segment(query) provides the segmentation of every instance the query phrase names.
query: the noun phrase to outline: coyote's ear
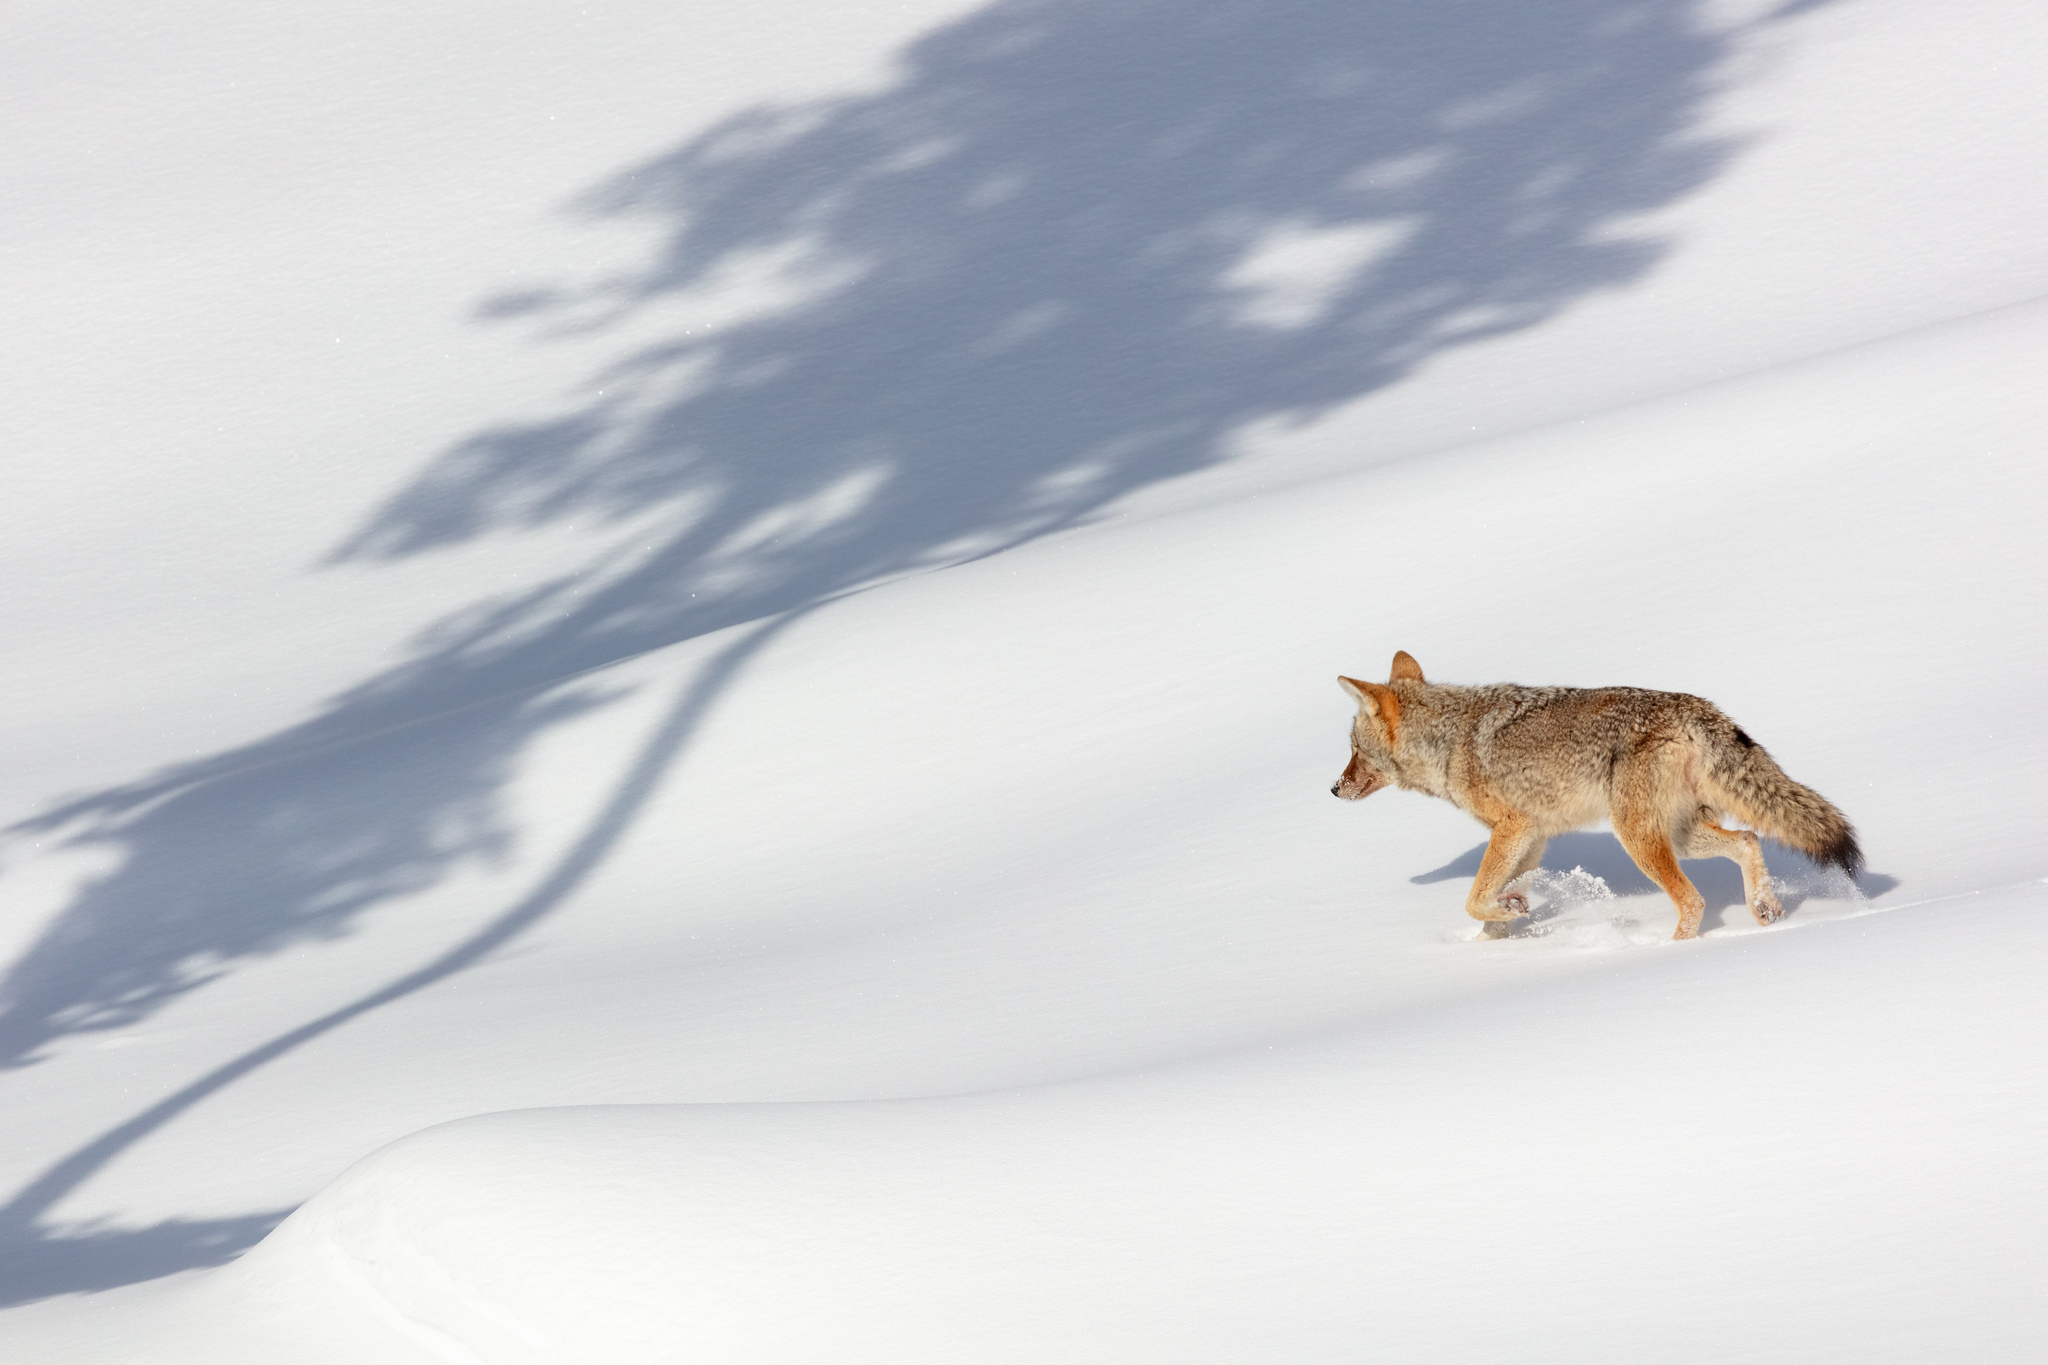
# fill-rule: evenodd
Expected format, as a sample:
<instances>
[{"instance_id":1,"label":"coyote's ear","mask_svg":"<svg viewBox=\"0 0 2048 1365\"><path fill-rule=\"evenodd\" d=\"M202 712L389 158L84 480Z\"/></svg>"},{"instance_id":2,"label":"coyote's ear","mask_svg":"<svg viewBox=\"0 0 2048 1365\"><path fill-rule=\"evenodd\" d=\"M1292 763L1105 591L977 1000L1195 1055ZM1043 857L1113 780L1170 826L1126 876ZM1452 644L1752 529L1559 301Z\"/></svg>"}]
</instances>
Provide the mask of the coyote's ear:
<instances>
[{"instance_id":1,"label":"coyote's ear","mask_svg":"<svg viewBox=\"0 0 2048 1365\"><path fill-rule=\"evenodd\" d=\"M1390 682L1409 680L1420 682L1425 681L1422 669L1413 656L1404 651L1397 651L1393 658L1390 678Z\"/></svg>"},{"instance_id":2,"label":"coyote's ear","mask_svg":"<svg viewBox=\"0 0 2048 1365\"><path fill-rule=\"evenodd\" d=\"M1390 730L1397 723L1400 712L1400 703L1388 686L1339 676L1340 684L1360 701L1366 712L1379 717L1386 722Z\"/></svg>"}]
</instances>

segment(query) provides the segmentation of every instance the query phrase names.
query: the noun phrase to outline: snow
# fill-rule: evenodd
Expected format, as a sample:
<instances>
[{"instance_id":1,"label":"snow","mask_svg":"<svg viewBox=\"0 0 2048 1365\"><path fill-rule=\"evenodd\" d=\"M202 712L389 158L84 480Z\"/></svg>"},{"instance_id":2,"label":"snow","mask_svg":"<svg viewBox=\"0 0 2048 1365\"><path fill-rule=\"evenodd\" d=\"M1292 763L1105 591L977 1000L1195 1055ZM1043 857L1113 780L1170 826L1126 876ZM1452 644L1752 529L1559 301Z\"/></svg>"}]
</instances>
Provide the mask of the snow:
<instances>
[{"instance_id":1,"label":"snow","mask_svg":"<svg viewBox=\"0 0 2048 1365\"><path fill-rule=\"evenodd\" d=\"M1954 17L1888 0L1784 6L909 5L502 6L467 16L351 0L294 18L226 2L113 28L40 8L3 155L34 207L8 220L6 631L0 1142L0 1358L60 1362L835 1360L2032 1360L2041 1350L2041 995L2047 583L2036 551L2048 312L2039 139L2048 16L1996 0ZM1707 695L1856 820L1872 869L1855 888L1771 847L1789 917L1753 925L1732 863L1689 864L1710 908L1696 944L1605 831L1554 840L1523 932L1482 943L1459 908L1484 832L1447 805L1404 792L1333 802L1349 710L1334 675L1376 677L1399 647L1440 680L1656 686Z\"/></svg>"}]
</instances>

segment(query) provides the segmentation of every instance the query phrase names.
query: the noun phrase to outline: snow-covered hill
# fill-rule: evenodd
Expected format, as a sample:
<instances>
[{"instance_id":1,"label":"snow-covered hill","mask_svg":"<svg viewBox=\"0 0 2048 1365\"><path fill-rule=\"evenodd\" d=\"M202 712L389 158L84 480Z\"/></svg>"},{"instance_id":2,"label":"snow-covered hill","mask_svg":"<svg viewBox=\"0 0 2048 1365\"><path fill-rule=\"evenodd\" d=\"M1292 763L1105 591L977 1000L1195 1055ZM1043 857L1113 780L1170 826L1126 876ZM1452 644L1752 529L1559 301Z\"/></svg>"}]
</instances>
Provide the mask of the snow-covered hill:
<instances>
[{"instance_id":1,"label":"snow-covered hill","mask_svg":"<svg viewBox=\"0 0 2048 1365\"><path fill-rule=\"evenodd\" d=\"M36 15L37 77L7 98L46 135L8 149L42 192L9 229L27 320L7 332L21 496L7 514L10 577L0 1040L7 1049L0 1350L48 1361L1216 1360L2029 1358L2038 1348L2039 992L2047 640L2039 553L2048 259L2039 249L2042 17L1991 3L1967 25L1914 5L1157 5L517 7L456 19L354 1L292 23L232 4L108 37L68 14ZM1732 864L1696 864L1708 933L1670 944L1671 909L1600 830L1554 841L1530 931L1482 944L1458 908L1484 832L1448 806L1403 793L1332 802L1349 710L1333 675L1378 676L1397 647L1444 680L1632 684L1708 695L1858 821L1873 866L1857 889L1772 849L1793 913L1768 931L1747 921Z\"/></svg>"}]
</instances>

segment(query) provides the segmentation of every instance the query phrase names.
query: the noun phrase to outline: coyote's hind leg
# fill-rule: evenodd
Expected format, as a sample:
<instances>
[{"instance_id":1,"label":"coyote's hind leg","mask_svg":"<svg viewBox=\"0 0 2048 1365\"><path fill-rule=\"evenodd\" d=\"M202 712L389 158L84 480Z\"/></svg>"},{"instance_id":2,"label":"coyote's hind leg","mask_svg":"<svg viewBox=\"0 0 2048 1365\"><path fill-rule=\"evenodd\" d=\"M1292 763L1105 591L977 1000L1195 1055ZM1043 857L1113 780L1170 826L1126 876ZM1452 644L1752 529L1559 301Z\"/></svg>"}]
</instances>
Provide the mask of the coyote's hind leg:
<instances>
[{"instance_id":1,"label":"coyote's hind leg","mask_svg":"<svg viewBox=\"0 0 2048 1365\"><path fill-rule=\"evenodd\" d=\"M1674 939L1684 940L1697 937L1705 906L1704 898L1683 874L1661 813L1639 809L1627 810L1617 807L1612 812L1611 822L1616 836L1641 870L1669 896L1678 909L1679 917Z\"/></svg>"},{"instance_id":2,"label":"coyote's hind leg","mask_svg":"<svg viewBox=\"0 0 2048 1365\"><path fill-rule=\"evenodd\" d=\"M1782 909L1770 881L1757 836L1748 830L1726 830L1719 825L1719 812L1702 806L1682 835L1683 856L1694 858L1725 857L1737 863L1742 873L1745 901L1758 924L1768 925L1781 917Z\"/></svg>"}]
</instances>

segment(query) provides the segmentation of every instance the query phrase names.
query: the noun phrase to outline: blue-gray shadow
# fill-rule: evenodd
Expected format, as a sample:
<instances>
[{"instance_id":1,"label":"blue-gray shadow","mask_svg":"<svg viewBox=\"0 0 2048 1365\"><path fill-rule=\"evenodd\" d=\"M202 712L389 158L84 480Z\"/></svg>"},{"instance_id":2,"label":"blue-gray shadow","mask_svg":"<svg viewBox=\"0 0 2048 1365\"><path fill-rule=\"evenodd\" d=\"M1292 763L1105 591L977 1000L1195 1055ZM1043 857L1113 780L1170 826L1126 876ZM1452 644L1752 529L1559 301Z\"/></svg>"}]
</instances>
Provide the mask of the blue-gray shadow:
<instances>
[{"instance_id":1,"label":"blue-gray shadow","mask_svg":"<svg viewBox=\"0 0 2048 1365\"><path fill-rule=\"evenodd\" d=\"M1611 832L1574 831L1549 840L1540 866L1549 871L1566 872L1579 868L1602 879L1617 897L1665 896L1642 871ZM1682 868L1707 902L1701 929L1709 931L1722 925L1730 908L1747 915L1740 870L1731 860L1718 859L1682 860ZM1766 839L1763 853L1771 874L1791 882L1794 888L1780 894L1781 906L1789 917L1812 894L1804 888L1822 884L1833 873L1791 848ZM1409 878L1412 884L1424 885L1456 880L1468 880L1476 876L1487 844L1482 841L1441 866ZM1874 900L1899 886L1899 880L1886 874L1865 870L1854 879L1863 895Z\"/></svg>"}]
</instances>

